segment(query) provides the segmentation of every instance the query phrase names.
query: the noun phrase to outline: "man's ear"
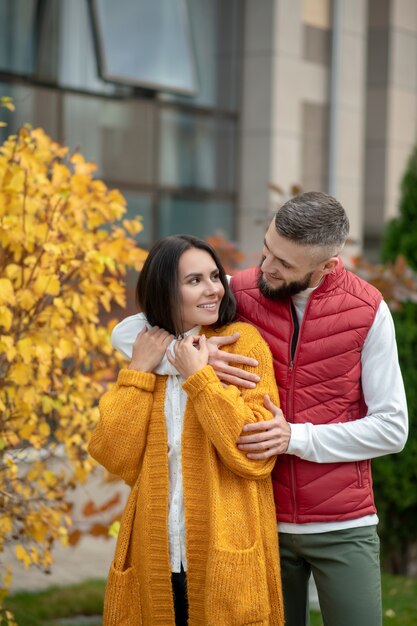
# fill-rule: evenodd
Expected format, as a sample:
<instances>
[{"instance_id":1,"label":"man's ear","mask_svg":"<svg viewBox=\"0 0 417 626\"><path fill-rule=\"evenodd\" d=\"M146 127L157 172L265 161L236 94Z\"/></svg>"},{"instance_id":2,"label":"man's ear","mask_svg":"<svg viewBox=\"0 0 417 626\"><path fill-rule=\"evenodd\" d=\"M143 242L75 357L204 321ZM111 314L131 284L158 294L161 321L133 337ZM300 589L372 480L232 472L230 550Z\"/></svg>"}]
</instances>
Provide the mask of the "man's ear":
<instances>
[{"instance_id":1,"label":"man's ear","mask_svg":"<svg viewBox=\"0 0 417 626\"><path fill-rule=\"evenodd\" d=\"M339 257L335 256L329 259L324 263L322 271L322 274L325 275L331 272L335 269L338 264L338 258Z\"/></svg>"}]
</instances>

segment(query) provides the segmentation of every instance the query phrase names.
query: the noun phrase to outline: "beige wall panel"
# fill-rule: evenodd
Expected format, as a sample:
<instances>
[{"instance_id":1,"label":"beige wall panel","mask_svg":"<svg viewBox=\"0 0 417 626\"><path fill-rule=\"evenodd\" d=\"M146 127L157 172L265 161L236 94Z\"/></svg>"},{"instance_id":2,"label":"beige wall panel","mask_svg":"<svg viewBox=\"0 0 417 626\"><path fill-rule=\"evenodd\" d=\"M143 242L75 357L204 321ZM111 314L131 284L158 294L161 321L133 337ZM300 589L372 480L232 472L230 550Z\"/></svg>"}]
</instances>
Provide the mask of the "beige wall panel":
<instances>
[{"instance_id":1,"label":"beige wall panel","mask_svg":"<svg viewBox=\"0 0 417 626\"><path fill-rule=\"evenodd\" d=\"M346 210L350 223L350 237L360 245L362 241L363 232L362 215L362 186L341 182L338 187L338 199Z\"/></svg>"},{"instance_id":2,"label":"beige wall panel","mask_svg":"<svg viewBox=\"0 0 417 626\"><path fill-rule=\"evenodd\" d=\"M240 217L242 234L240 242L240 248L245 255L245 259L242 265L248 267L258 264L261 258L263 240L270 219L266 217L266 213L265 209L258 210L254 209L243 209Z\"/></svg>"},{"instance_id":3,"label":"beige wall panel","mask_svg":"<svg viewBox=\"0 0 417 626\"><path fill-rule=\"evenodd\" d=\"M268 189L271 155L270 135L266 134L253 134L244 134L241 145L243 158L242 158L241 181L240 186L242 202L242 206L249 207L264 207L266 211L268 204Z\"/></svg>"},{"instance_id":4,"label":"beige wall panel","mask_svg":"<svg viewBox=\"0 0 417 626\"><path fill-rule=\"evenodd\" d=\"M302 40L302 26L301 22L302 4L301 0L275 0L274 25L274 49L279 55L291 57L295 58L299 58L301 54Z\"/></svg>"},{"instance_id":5,"label":"beige wall panel","mask_svg":"<svg viewBox=\"0 0 417 626\"><path fill-rule=\"evenodd\" d=\"M301 173L301 139L300 135L292 134L275 133L273 138L270 181L277 184L286 190L293 184L299 184Z\"/></svg>"},{"instance_id":6,"label":"beige wall panel","mask_svg":"<svg viewBox=\"0 0 417 626\"><path fill-rule=\"evenodd\" d=\"M345 32L355 33L363 38L366 34L367 14L367 0L344 0L342 3L342 16L343 28Z\"/></svg>"},{"instance_id":7,"label":"beige wall panel","mask_svg":"<svg viewBox=\"0 0 417 626\"><path fill-rule=\"evenodd\" d=\"M416 0L392 0L392 6L391 13L392 25L396 28L407 30L417 34L417 4Z\"/></svg>"},{"instance_id":8,"label":"beige wall panel","mask_svg":"<svg viewBox=\"0 0 417 626\"><path fill-rule=\"evenodd\" d=\"M338 181L349 181L358 183L362 180L363 168L364 139L363 130L363 117L361 113L350 109L341 109L339 112L339 148L336 175Z\"/></svg>"},{"instance_id":9,"label":"beige wall panel","mask_svg":"<svg viewBox=\"0 0 417 626\"><path fill-rule=\"evenodd\" d=\"M417 94L409 91L403 91L396 89L392 89L389 94L388 118L388 122L390 137L394 142L403 144L411 148L416 140L417 128Z\"/></svg>"},{"instance_id":10,"label":"beige wall panel","mask_svg":"<svg viewBox=\"0 0 417 626\"><path fill-rule=\"evenodd\" d=\"M276 57L274 64L272 84L273 94L273 106L271 124L272 131L298 132L300 127L299 100L299 94L300 76L302 72L302 63L298 60Z\"/></svg>"},{"instance_id":11,"label":"beige wall panel","mask_svg":"<svg viewBox=\"0 0 417 626\"><path fill-rule=\"evenodd\" d=\"M391 51L390 74L390 81L391 85L402 89L406 89L415 92L417 88L417 38L414 34L396 31L391 34Z\"/></svg>"},{"instance_id":12,"label":"beige wall panel","mask_svg":"<svg viewBox=\"0 0 417 626\"><path fill-rule=\"evenodd\" d=\"M271 124L271 74L272 60L271 56L259 55L252 55L246 57L244 61L245 65L243 87L243 97L244 107L243 112L242 125L246 131L269 131Z\"/></svg>"},{"instance_id":13,"label":"beige wall panel","mask_svg":"<svg viewBox=\"0 0 417 626\"><path fill-rule=\"evenodd\" d=\"M326 67L306 62L301 66L300 87L299 85L301 99L319 104L324 104L328 102L329 77L329 73Z\"/></svg>"},{"instance_id":14,"label":"beige wall panel","mask_svg":"<svg viewBox=\"0 0 417 626\"><path fill-rule=\"evenodd\" d=\"M339 96L341 105L362 110L365 104L365 77L366 65L364 61L366 53L366 44L364 39L354 34L344 32L341 36L341 45L342 49L341 58L341 67L340 92Z\"/></svg>"}]
</instances>

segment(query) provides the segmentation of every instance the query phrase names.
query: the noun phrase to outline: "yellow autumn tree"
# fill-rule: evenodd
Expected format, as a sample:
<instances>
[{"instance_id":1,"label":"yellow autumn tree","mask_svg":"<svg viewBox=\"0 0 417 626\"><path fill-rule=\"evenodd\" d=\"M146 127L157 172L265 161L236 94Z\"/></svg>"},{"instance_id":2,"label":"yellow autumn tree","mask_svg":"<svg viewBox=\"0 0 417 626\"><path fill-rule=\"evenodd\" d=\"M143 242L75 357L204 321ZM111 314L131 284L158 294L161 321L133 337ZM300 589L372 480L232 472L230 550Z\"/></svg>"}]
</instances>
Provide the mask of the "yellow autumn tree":
<instances>
[{"instance_id":1,"label":"yellow autumn tree","mask_svg":"<svg viewBox=\"0 0 417 626\"><path fill-rule=\"evenodd\" d=\"M108 189L101 180L94 178L95 165L85 161L82 155L56 143L41 129L22 128L0 147L0 573L3 597L9 582L3 547L12 544L16 557L27 565L47 567L51 564L51 547L56 540L65 543L71 521L67 493L80 481L85 480L93 466L85 450L88 437L97 418L97 402L109 371L117 365L109 339L109 329L100 320L100 310L110 311L113 302L125 306L124 277L128 268L140 269L146 253L137 247L133 236L143 228L139 219L125 220L125 202L119 191ZM65 471L55 471L52 459L58 455L66 458ZM3 106L12 107L11 103L3 100Z\"/></svg>"}]
</instances>

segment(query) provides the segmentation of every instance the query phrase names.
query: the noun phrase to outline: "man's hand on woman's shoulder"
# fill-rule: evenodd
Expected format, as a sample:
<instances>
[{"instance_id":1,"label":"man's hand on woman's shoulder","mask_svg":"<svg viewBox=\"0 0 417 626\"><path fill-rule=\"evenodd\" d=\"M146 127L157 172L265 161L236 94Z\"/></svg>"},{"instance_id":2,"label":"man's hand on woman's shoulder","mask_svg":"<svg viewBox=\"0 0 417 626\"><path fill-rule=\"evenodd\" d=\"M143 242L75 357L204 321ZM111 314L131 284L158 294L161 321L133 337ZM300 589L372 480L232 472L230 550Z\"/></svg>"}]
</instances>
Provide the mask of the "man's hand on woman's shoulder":
<instances>
[{"instance_id":1,"label":"man's hand on woman's shoulder","mask_svg":"<svg viewBox=\"0 0 417 626\"><path fill-rule=\"evenodd\" d=\"M245 365L251 367L255 367L259 364L255 359L242 355L229 353L221 350L221 347L235 343L240 335L236 332L229 336L213 337L209 338L207 342L209 353L209 363L216 372L217 376L222 382L246 388L254 388L259 380L259 376L234 365Z\"/></svg>"}]
</instances>

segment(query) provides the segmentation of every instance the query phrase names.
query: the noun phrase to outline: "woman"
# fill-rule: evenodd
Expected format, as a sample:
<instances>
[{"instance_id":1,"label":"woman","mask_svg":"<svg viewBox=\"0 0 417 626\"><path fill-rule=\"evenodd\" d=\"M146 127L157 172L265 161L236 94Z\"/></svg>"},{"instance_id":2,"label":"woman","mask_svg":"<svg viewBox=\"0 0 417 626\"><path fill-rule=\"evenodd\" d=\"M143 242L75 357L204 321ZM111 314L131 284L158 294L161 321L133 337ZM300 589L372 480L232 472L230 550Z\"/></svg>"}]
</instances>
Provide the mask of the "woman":
<instances>
[{"instance_id":1,"label":"woman","mask_svg":"<svg viewBox=\"0 0 417 626\"><path fill-rule=\"evenodd\" d=\"M156 243L150 251L138 280L137 291L138 301L150 324L137 335L129 367L120 371L116 386L101 397L100 419L89 444L90 454L110 471L125 480L132 488L122 519L115 556L106 588L104 626L208 625L219 626L237 625L282 626L283 616L276 525L270 474L275 459L252 461L238 450L235 443L245 423L265 420L272 417L263 404L266 393L276 405L278 398L270 351L256 329L243 323L234 323L235 303L217 254L205 241L183 235L164 238ZM240 339L227 349L255 358L259 364L254 370L262 379L255 389L240 389L220 383L208 361L207 336L230 334L240 332Z\"/></svg>"}]
</instances>

